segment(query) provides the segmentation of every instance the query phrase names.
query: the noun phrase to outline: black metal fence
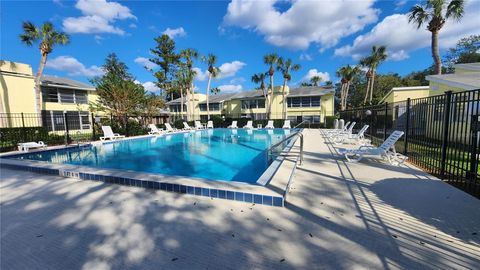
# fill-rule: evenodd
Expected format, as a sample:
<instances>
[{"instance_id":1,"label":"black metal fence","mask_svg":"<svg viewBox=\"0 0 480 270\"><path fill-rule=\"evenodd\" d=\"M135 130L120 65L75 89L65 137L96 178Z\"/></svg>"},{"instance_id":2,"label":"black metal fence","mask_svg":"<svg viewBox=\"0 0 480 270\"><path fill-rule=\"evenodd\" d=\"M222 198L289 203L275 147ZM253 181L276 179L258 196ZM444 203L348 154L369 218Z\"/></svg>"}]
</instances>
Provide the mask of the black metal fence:
<instances>
[{"instance_id":1,"label":"black metal fence","mask_svg":"<svg viewBox=\"0 0 480 270\"><path fill-rule=\"evenodd\" d=\"M480 89L455 93L447 92L443 95L414 99L407 99L406 101L352 109L340 112L340 117L346 121L357 121L356 129L360 129L365 123L370 126L366 135L371 138L373 144L380 144L393 130L400 130L405 132L404 139L396 144L396 149L409 157L409 161L430 173L476 196L480 196L480 170L479 166L480 154Z\"/></svg>"}]
</instances>

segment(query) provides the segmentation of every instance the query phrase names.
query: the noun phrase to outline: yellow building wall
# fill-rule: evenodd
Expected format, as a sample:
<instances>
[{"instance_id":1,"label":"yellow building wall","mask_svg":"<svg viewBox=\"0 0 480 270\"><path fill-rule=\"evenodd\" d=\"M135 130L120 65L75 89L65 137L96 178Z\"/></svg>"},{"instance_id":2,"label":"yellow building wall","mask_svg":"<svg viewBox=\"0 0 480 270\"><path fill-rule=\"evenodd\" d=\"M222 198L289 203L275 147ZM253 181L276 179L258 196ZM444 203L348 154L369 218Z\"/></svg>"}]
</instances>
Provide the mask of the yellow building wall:
<instances>
[{"instance_id":1,"label":"yellow building wall","mask_svg":"<svg viewBox=\"0 0 480 270\"><path fill-rule=\"evenodd\" d=\"M35 87L34 78L32 75L32 69L30 65L6 61L0 62L0 99L1 103L0 105L1 113L36 113L35 102Z\"/></svg>"}]
</instances>

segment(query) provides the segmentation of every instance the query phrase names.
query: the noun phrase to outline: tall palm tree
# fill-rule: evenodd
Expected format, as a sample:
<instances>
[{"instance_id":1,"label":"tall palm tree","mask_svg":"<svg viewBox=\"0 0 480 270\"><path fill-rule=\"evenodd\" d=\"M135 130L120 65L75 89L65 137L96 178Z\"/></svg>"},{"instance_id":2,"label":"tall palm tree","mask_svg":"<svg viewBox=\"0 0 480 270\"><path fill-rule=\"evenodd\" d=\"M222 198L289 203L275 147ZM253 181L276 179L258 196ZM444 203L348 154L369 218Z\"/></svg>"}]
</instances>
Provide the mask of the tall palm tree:
<instances>
[{"instance_id":1,"label":"tall palm tree","mask_svg":"<svg viewBox=\"0 0 480 270\"><path fill-rule=\"evenodd\" d=\"M252 75L251 80L253 82L257 84L260 84L259 88L262 90L263 95L265 99L265 102L267 106L266 111L267 117L269 114L269 107L268 109L269 100L268 91L265 84L265 79L266 73L263 73L262 72Z\"/></svg>"},{"instance_id":2,"label":"tall palm tree","mask_svg":"<svg viewBox=\"0 0 480 270\"><path fill-rule=\"evenodd\" d=\"M359 75L361 70L360 67L356 66L352 67L349 65L347 65L344 76L346 82L346 86L344 91L343 108L346 109L347 105L348 96L349 94L350 86L353 80Z\"/></svg>"},{"instance_id":3,"label":"tall palm tree","mask_svg":"<svg viewBox=\"0 0 480 270\"><path fill-rule=\"evenodd\" d=\"M347 84L346 75L347 71L347 67L350 67L348 66L350 65L339 68L336 72L336 76L341 78L341 82L340 101L340 107L342 111L345 110L344 104L345 96L345 89Z\"/></svg>"},{"instance_id":4,"label":"tall palm tree","mask_svg":"<svg viewBox=\"0 0 480 270\"><path fill-rule=\"evenodd\" d=\"M376 72L377 67L384 61L387 59L386 46L372 46L372 50L370 55L360 60L360 64L363 66L369 68L366 74L367 78L367 88L365 97L364 102L365 104L369 96L369 103L372 104L374 84Z\"/></svg>"},{"instance_id":5,"label":"tall palm tree","mask_svg":"<svg viewBox=\"0 0 480 270\"><path fill-rule=\"evenodd\" d=\"M264 63L269 66L269 70L267 72L269 76L270 80L270 90L268 95L272 97L270 99L269 97L268 109L269 115L268 113L267 117L270 118L271 108L273 98L273 94L274 88L273 78L275 71L274 67L277 63L280 57L275 53L271 53L273 54L268 54L264 56Z\"/></svg>"},{"instance_id":6,"label":"tall palm tree","mask_svg":"<svg viewBox=\"0 0 480 270\"><path fill-rule=\"evenodd\" d=\"M427 0L424 5L417 4L410 9L409 16L409 22L416 23L418 29L428 21L427 30L431 32L431 47L432 55L435 65L435 70L437 74L441 74L442 70L441 71L442 62L439 53L438 40L439 32L445 24L447 19L451 18L458 21L463 17L465 1L463 0L451 0L447 6L447 1L443 0Z\"/></svg>"},{"instance_id":7,"label":"tall palm tree","mask_svg":"<svg viewBox=\"0 0 480 270\"><path fill-rule=\"evenodd\" d=\"M209 74L208 79L206 94L207 114L208 120L210 120L209 105L209 91L211 83L211 79L217 77L220 72L219 68L215 66L217 62L217 56L216 56L212 54L208 54L208 56L206 56L202 57L202 61L206 63L208 66L208 70Z\"/></svg>"},{"instance_id":8,"label":"tall palm tree","mask_svg":"<svg viewBox=\"0 0 480 270\"><path fill-rule=\"evenodd\" d=\"M188 78L192 80L189 81L189 86L187 92L187 100L190 104L190 106L187 106L187 115L188 120L190 120L194 118L195 106L195 92L193 84L193 78L195 74L195 73L192 68L193 66L193 60L198 59L199 55L199 54L196 50L191 48L189 48L181 50L180 54L183 59L184 59L188 72ZM193 74L193 77L189 76ZM190 110L188 110L188 107L190 107Z\"/></svg>"},{"instance_id":9,"label":"tall palm tree","mask_svg":"<svg viewBox=\"0 0 480 270\"><path fill-rule=\"evenodd\" d=\"M50 22L46 22L39 27L35 26L32 22L26 22L22 23L23 33L19 35L21 42L31 47L35 42L39 41L40 45L39 47L41 56L40 63L37 72L35 76L35 84L36 106L37 113L41 112L42 106L42 99L40 83L41 83L41 79L48 55L52 52L55 45L65 45L69 43L70 39L68 35L63 32L57 31L54 27Z\"/></svg>"},{"instance_id":10,"label":"tall palm tree","mask_svg":"<svg viewBox=\"0 0 480 270\"><path fill-rule=\"evenodd\" d=\"M310 78L310 83L314 86L319 86L319 84L322 80L322 78L320 76L316 75Z\"/></svg>"},{"instance_id":11,"label":"tall palm tree","mask_svg":"<svg viewBox=\"0 0 480 270\"><path fill-rule=\"evenodd\" d=\"M216 87L212 88L211 87L210 92L213 93L215 95L221 91L220 88Z\"/></svg>"},{"instance_id":12,"label":"tall palm tree","mask_svg":"<svg viewBox=\"0 0 480 270\"><path fill-rule=\"evenodd\" d=\"M286 101L286 96L285 98L286 91L285 91L287 84L287 82L291 80L291 76L290 72L292 71L296 71L300 70L301 66L298 64L294 64L291 59L286 59L288 60L284 61L283 58L279 58L277 62L277 70L281 71L284 79L282 93L282 111L283 119L286 119L286 108L287 110Z\"/></svg>"}]
</instances>

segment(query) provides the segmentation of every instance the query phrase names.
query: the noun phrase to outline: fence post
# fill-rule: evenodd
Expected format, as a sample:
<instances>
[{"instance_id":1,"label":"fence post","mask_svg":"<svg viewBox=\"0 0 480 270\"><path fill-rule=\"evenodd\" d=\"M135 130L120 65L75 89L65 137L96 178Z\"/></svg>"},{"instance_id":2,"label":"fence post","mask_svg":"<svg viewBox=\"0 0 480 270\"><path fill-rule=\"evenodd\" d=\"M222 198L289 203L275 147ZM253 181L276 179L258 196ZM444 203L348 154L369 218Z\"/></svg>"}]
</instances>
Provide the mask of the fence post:
<instances>
[{"instance_id":1,"label":"fence post","mask_svg":"<svg viewBox=\"0 0 480 270\"><path fill-rule=\"evenodd\" d=\"M22 111L21 115L22 123L22 128L23 126L22 130L23 140L25 143L27 140L26 136L25 123L24 118L24 114Z\"/></svg>"},{"instance_id":2,"label":"fence post","mask_svg":"<svg viewBox=\"0 0 480 270\"><path fill-rule=\"evenodd\" d=\"M71 141L70 137L69 132L68 117L67 112L64 112L64 117L65 127L66 143L66 144L70 144L71 142Z\"/></svg>"},{"instance_id":3,"label":"fence post","mask_svg":"<svg viewBox=\"0 0 480 270\"><path fill-rule=\"evenodd\" d=\"M92 129L92 141L96 140L95 139L95 117L93 113L91 113Z\"/></svg>"},{"instance_id":4,"label":"fence post","mask_svg":"<svg viewBox=\"0 0 480 270\"><path fill-rule=\"evenodd\" d=\"M450 112L452 95L452 91L446 91L445 94L444 114L442 143L441 156L441 168L440 175L443 180L445 178L446 160L447 154L448 136L449 130Z\"/></svg>"},{"instance_id":5,"label":"fence post","mask_svg":"<svg viewBox=\"0 0 480 270\"><path fill-rule=\"evenodd\" d=\"M406 105L406 120L404 138L404 155L407 155L408 151L408 144L410 124L410 109L411 99L409 98L407 98Z\"/></svg>"},{"instance_id":6,"label":"fence post","mask_svg":"<svg viewBox=\"0 0 480 270\"><path fill-rule=\"evenodd\" d=\"M477 148L479 147L478 143L479 137L478 139L478 134L480 131L480 115L472 115L471 124L471 136L472 140L470 162L470 170L467 174L467 179L475 181L477 174L478 170L479 162L477 158ZM476 183L473 183L474 187Z\"/></svg>"},{"instance_id":7,"label":"fence post","mask_svg":"<svg viewBox=\"0 0 480 270\"><path fill-rule=\"evenodd\" d=\"M384 132L383 130L384 136L383 136L384 141L385 141L387 137L386 133L387 135L387 122L388 106L388 102L385 102L385 106L384 123Z\"/></svg>"}]
</instances>

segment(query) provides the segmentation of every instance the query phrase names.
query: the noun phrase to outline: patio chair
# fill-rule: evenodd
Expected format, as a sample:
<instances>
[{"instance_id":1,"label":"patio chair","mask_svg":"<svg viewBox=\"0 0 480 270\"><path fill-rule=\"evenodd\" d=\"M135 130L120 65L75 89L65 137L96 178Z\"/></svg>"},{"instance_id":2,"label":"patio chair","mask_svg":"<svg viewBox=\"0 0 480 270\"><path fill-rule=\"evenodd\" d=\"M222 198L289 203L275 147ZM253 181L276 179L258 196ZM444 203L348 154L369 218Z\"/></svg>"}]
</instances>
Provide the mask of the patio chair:
<instances>
[{"instance_id":1,"label":"patio chair","mask_svg":"<svg viewBox=\"0 0 480 270\"><path fill-rule=\"evenodd\" d=\"M232 121L232 124L227 127L230 128L234 129L238 128L237 123L237 121Z\"/></svg>"},{"instance_id":2,"label":"patio chair","mask_svg":"<svg viewBox=\"0 0 480 270\"><path fill-rule=\"evenodd\" d=\"M344 129L330 132L329 131L328 136L331 138L333 138L337 136L348 135L352 134L353 128L356 124L356 122L348 122L347 125L345 125Z\"/></svg>"},{"instance_id":3,"label":"patio chair","mask_svg":"<svg viewBox=\"0 0 480 270\"><path fill-rule=\"evenodd\" d=\"M195 124L195 129L205 129L205 126L203 124L202 125L200 121L196 121L194 122Z\"/></svg>"},{"instance_id":4,"label":"patio chair","mask_svg":"<svg viewBox=\"0 0 480 270\"><path fill-rule=\"evenodd\" d=\"M253 125L253 121L249 120L251 121L247 121L247 124L242 128L247 129L253 129L254 128Z\"/></svg>"},{"instance_id":5,"label":"patio chair","mask_svg":"<svg viewBox=\"0 0 480 270\"><path fill-rule=\"evenodd\" d=\"M147 133L150 135L156 135L154 134L158 135L163 134L163 131L158 129L156 125L154 124L149 124L148 126L150 129L151 130Z\"/></svg>"},{"instance_id":6,"label":"patio chair","mask_svg":"<svg viewBox=\"0 0 480 270\"><path fill-rule=\"evenodd\" d=\"M189 126L187 122L183 122L183 126L184 126L183 130L195 130L193 128Z\"/></svg>"},{"instance_id":7,"label":"patio chair","mask_svg":"<svg viewBox=\"0 0 480 270\"><path fill-rule=\"evenodd\" d=\"M165 123L166 132L168 133L173 132L179 131L175 128L174 128L169 124L171 123Z\"/></svg>"},{"instance_id":8,"label":"patio chair","mask_svg":"<svg viewBox=\"0 0 480 270\"><path fill-rule=\"evenodd\" d=\"M291 129L291 127L290 120L285 120L284 123L283 127L281 128L286 129Z\"/></svg>"},{"instance_id":9,"label":"patio chair","mask_svg":"<svg viewBox=\"0 0 480 270\"><path fill-rule=\"evenodd\" d=\"M213 121L211 121L211 120L207 122L207 129L213 129L214 128Z\"/></svg>"},{"instance_id":10,"label":"patio chair","mask_svg":"<svg viewBox=\"0 0 480 270\"><path fill-rule=\"evenodd\" d=\"M339 153L344 155L348 162L357 162L361 160L365 157L369 158L386 160L392 165L399 165L403 163L407 158L407 157L400 154L396 152L395 147L395 143L403 136L404 132L402 131L394 131L379 147L371 146L362 146L357 149L339 149Z\"/></svg>"},{"instance_id":11,"label":"patio chair","mask_svg":"<svg viewBox=\"0 0 480 270\"><path fill-rule=\"evenodd\" d=\"M333 140L336 144L343 143L353 143L366 142L365 139L364 135L366 131L369 127L369 125L364 125L359 131L357 134L340 134L333 139Z\"/></svg>"},{"instance_id":12,"label":"patio chair","mask_svg":"<svg viewBox=\"0 0 480 270\"><path fill-rule=\"evenodd\" d=\"M327 135L336 133L344 131L346 131L350 123L350 121L348 122L344 125L344 120L342 119L340 119L336 128L332 129L325 130L325 134Z\"/></svg>"},{"instance_id":13,"label":"patio chair","mask_svg":"<svg viewBox=\"0 0 480 270\"><path fill-rule=\"evenodd\" d=\"M108 139L110 140L114 140L122 138L126 138L124 137L126 136L115 133L113 132L110 126L102 126L102 130L104 134L104 136L99 138L102 141L104 141Z\"/></svg>"},{"instance_id":14,"label":"patio chair","mask_svg":"<svg viewBox=\"0 0 480 270\"><path fill-rule=\"evenodd\" d=\"M274 129L274 121L272 120L270 120L266 123L268 124L264 127L267 129Z\"/></svg>"},{"instance_id":15,"label":"patio chair","mask_svg":"<svg viewBox=\"0 0 480 270\"><path fill-rule=\"evenodd\" d=\"M18 143L18 150L21 151L28 151L32 148L44 148L48 146L42 141L37 142L39 143L35 142L30 142L22 143Z\"/></svg>"}]
</instances>

